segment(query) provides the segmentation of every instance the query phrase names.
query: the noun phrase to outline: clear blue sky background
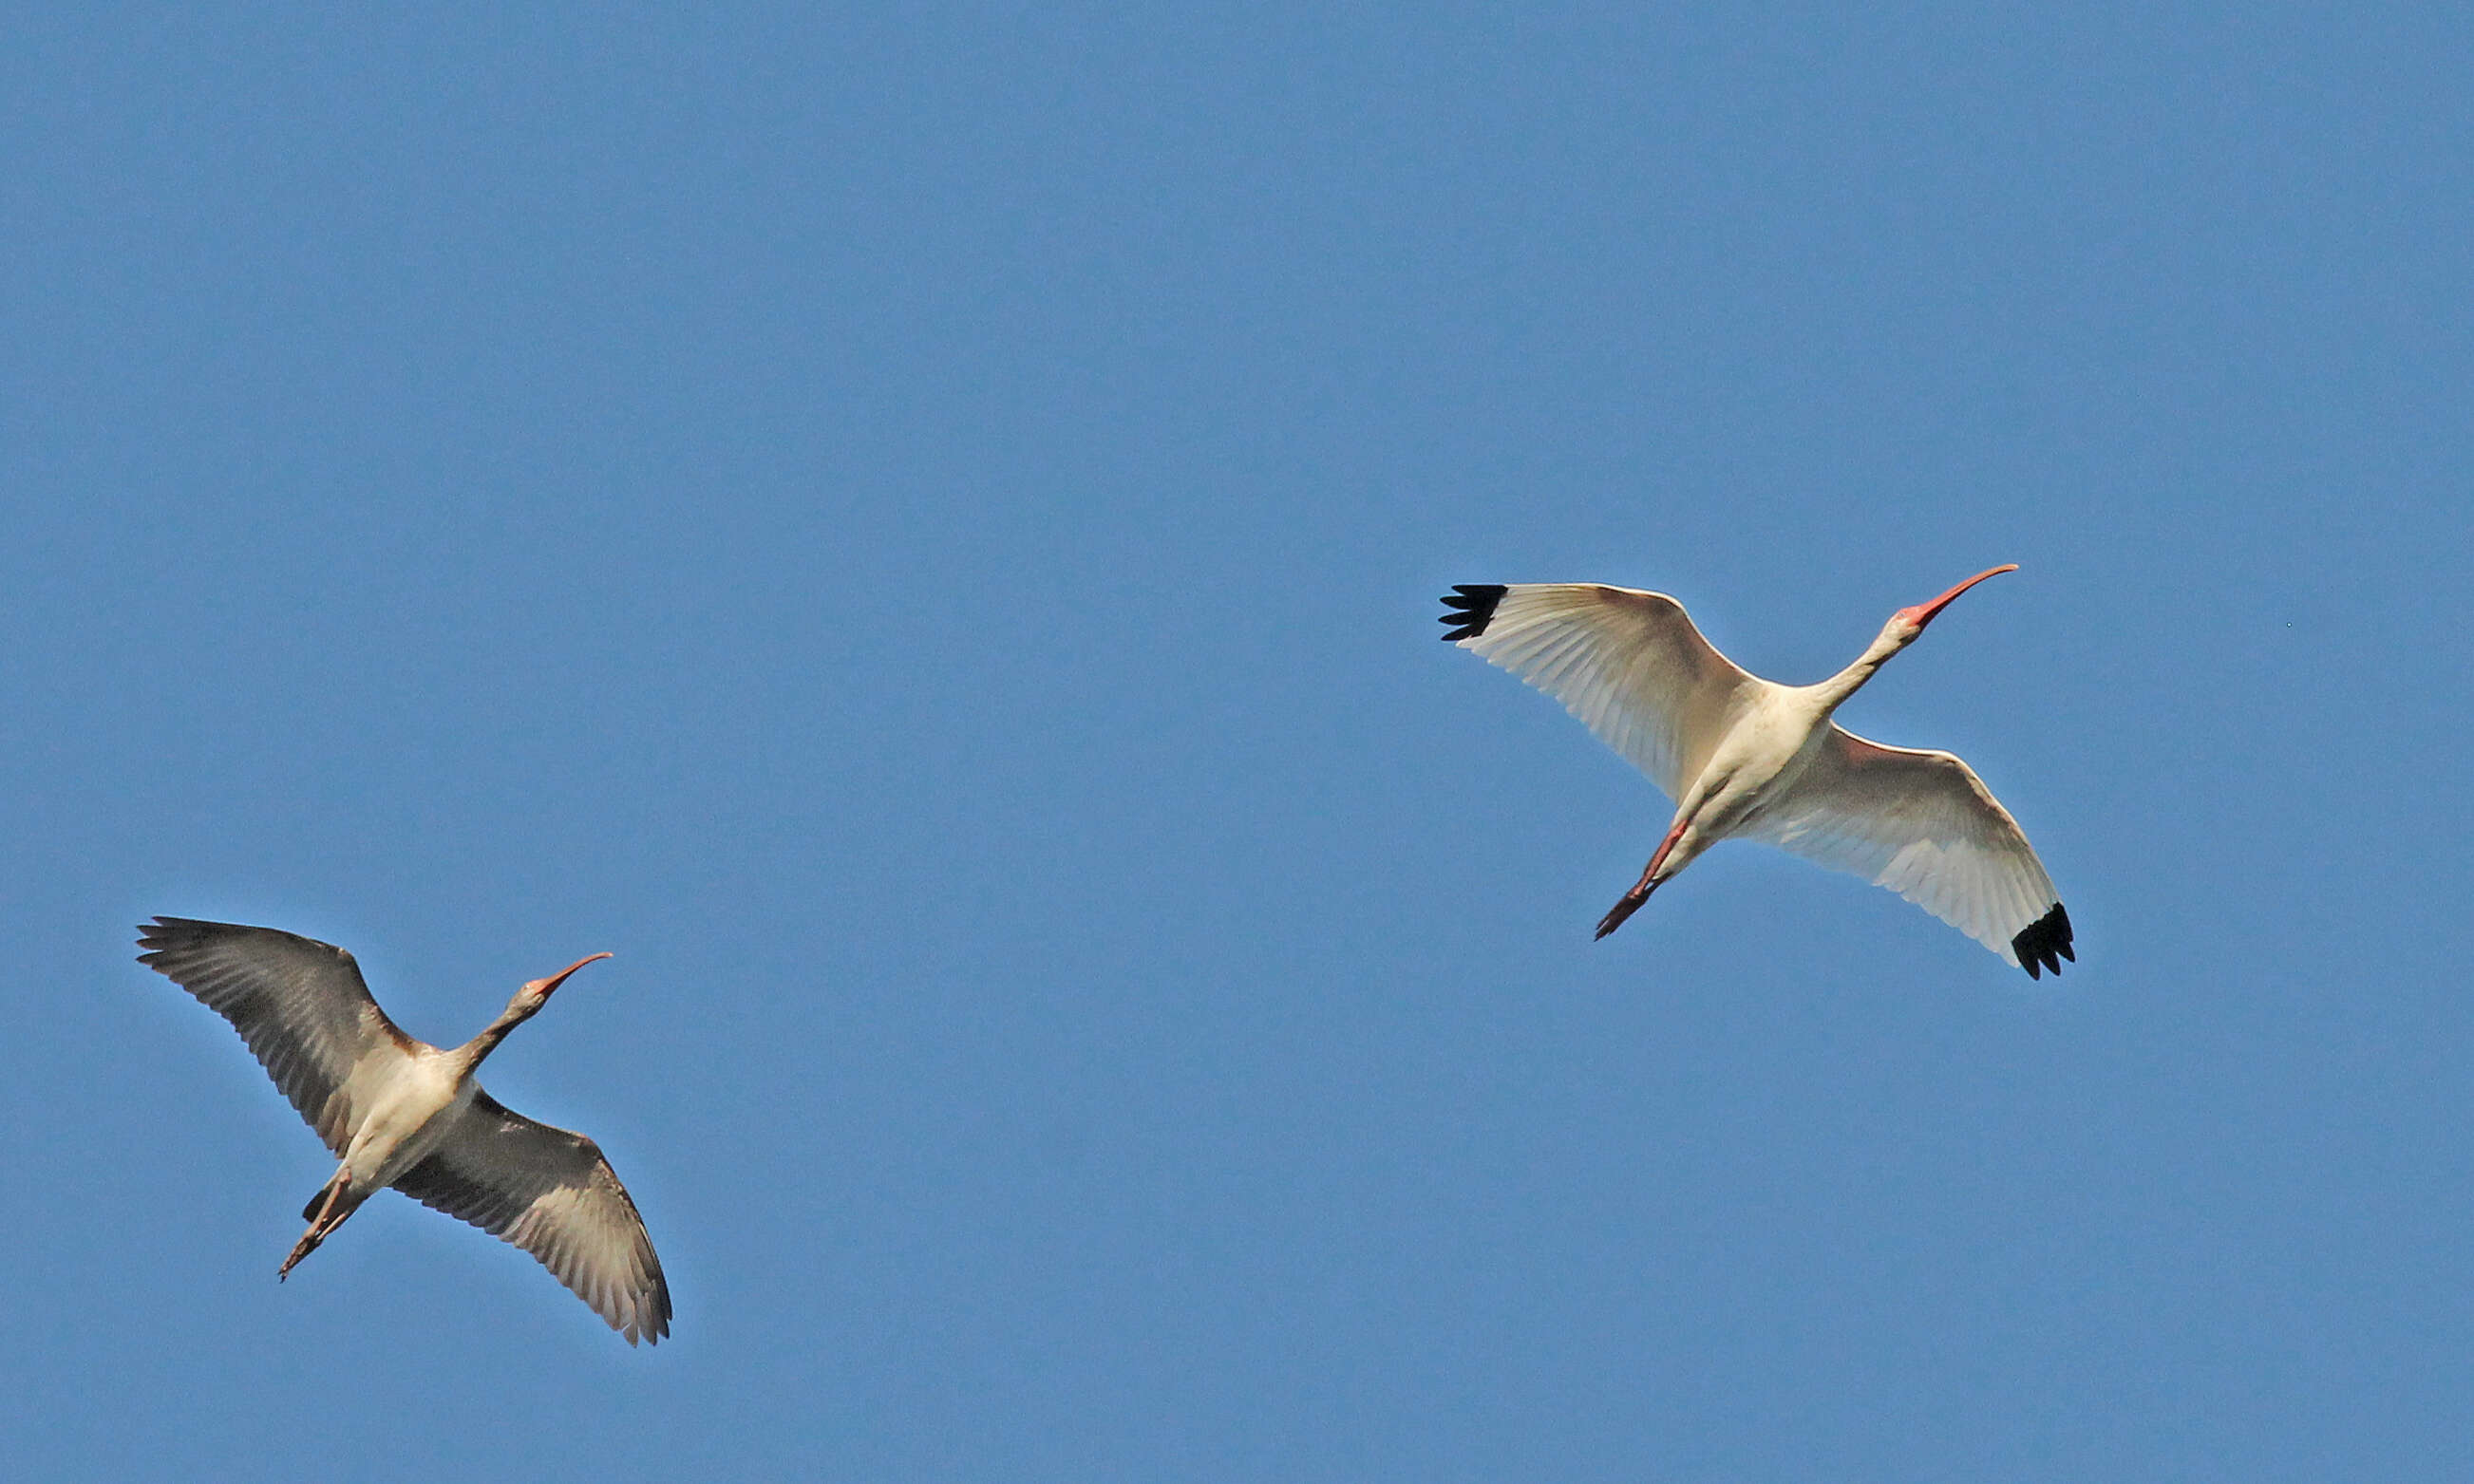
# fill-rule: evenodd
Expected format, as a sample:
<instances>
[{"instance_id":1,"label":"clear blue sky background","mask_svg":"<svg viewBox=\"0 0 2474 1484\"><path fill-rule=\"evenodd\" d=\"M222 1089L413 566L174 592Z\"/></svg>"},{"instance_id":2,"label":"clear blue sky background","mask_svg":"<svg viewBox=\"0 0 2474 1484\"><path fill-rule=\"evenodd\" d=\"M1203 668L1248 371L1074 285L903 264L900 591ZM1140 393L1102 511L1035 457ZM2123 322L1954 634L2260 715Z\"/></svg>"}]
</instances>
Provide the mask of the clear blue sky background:
<instances>
[{"instance_id":1,"label":"clear blue sky background","mask_svg":"<svg viewBox=\"0 0 2474 1484\"><path fill-rule=\"evenodd\" d=\"M0 890L14 994L0 1067L11 1142L0 1226L15 1317L0 1360L0 1444L10 1476L1345 1480L2461 1479L2474 1472L2474 1035L2466 833L2474 31L2459 7L2455 6L641 7L349 15L313 6L85 7L18 13L0 55ZM1842 665L1891 611L2000 561L2025 569L1971 594L1845 713L1859 731L1968 755L2030 830L2079 924L2079 964L2040 985L1890 895L1744 845L1709 856L1613 940L1589 933L1657 841L1667 806L1554 706L1434 637L1449 582L1601 580L1676 592L1734 658L1789 682ZM390 1195L278 1288L273 1275L329 1163L227 1027L133 959L132 925L156 911L274 924L349 945L407 1030L461 1041L523 979L610 949L487 1068L504 1101L600 1138L649 1219L678 1296L674 1339L631 1352L521 1254Z\"/></svg>"}]
</instances>

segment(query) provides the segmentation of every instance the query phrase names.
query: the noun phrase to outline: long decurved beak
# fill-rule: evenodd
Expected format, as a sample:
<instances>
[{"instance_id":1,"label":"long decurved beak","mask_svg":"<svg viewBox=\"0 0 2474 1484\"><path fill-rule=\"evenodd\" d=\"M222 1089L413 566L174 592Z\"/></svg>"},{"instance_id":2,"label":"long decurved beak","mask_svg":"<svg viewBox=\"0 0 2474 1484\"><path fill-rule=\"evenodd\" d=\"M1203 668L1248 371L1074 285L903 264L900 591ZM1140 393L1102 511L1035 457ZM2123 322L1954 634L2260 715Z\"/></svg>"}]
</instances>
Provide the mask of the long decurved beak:
<instances>
[{"instance_id":1,"label":"long decurved beak","mask_svg":"<svg viewBox=\"0 0 2474 1484\"><path fill-rule=\"evenodd\" d=\"M545 998L561 986L566 979L590 963L613 957L610 952L605 951L587 956L554 974L544 979L533 981L524 986L525 991L539 993Z\"/></svg>"},{"instance_id":2,"label":"long decurved beak","mask_svg":"<svg viewBox=\"0 0 2474 1484\"><path fill-rule=\"evenodd\" d=\"M1994 567L1963 581L1928 602L1903 610L1897 616L1911 623L1920 630L1933 620L1942 610L1974 586L1992 577L2019 570L2017 564L2010 563Z\"/></svg>"}]
</instances>

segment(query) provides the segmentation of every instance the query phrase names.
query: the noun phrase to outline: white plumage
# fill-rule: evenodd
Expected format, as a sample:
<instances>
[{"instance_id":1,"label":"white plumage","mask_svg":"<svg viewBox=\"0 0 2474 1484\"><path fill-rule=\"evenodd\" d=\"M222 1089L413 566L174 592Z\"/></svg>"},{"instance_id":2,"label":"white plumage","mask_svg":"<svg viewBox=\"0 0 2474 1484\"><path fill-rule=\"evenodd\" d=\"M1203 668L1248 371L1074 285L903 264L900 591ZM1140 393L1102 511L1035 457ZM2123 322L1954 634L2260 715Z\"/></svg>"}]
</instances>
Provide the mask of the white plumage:
<instances>
[{"instance_id":1,"label":"white plumage","mask_svg":"<svg viewBox=\"0 0 2474 1484\"><path fill-rule=\"evenodd\" d=\"M1885 747L1845 731L1830 719L1836 708L1969 586L2016 567L2004 564L1960 583L1937 598L1895 613L1867 651L1841 673L1812 686L1787 686L1751 676L1710 645L1676 600L1664 594L1593 585L1458 586L1445 600L1446 637L1556 698L1608 745L1641 770L1678 805L1669 829L1642 876L1598 925L1603 938L1710 844L1732 836L1759 840L1896 891L2036 976L2074 957L2071 924L2048 875L2021 828L1964 761L1948 753Z\"/></svg>"}]
</instances>

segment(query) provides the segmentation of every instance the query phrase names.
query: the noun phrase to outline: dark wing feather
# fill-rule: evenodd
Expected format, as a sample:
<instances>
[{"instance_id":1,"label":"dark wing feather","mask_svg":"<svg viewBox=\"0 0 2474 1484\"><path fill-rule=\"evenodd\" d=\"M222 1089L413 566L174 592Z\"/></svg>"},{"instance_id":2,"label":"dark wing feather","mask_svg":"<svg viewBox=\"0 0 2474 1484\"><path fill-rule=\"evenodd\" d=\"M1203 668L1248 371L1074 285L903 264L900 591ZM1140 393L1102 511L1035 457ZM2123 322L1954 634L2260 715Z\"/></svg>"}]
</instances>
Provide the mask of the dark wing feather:
<instances>
[{"instance_id":1,"label":"dark wing feather","mask_svg":"<svg viewBox=\"0 0 2474 1484\"><path fill-rule=\"evenodd\" d=\"M673 1309L662 1268L640 1214L596 1144L585 1136L548 1126L510 1111L476 1087L471 1106L447 1115L456 1119L434 1151L397 1180L394 1187L431 1208L473 1225L528 1252L630 1342L655 1343L667 1334Z\"/></svg>"},{"instance_id":2,"label":"dark wing feather","mask_svg":"<svg viewBox=\"0 0 2474 1484\"><path fill-rule=\"evenodd\" d=\"M336 946L271 928L159 917L139 928L140 962L170 978L233 1024L283 1094L335 1154L342 1155L359 1120L345 1088L354 1066L368 1052L389 1042L408 1051L419 1045L393 1024L373 999L351 953Z\"/></svg>"}]
</instances>

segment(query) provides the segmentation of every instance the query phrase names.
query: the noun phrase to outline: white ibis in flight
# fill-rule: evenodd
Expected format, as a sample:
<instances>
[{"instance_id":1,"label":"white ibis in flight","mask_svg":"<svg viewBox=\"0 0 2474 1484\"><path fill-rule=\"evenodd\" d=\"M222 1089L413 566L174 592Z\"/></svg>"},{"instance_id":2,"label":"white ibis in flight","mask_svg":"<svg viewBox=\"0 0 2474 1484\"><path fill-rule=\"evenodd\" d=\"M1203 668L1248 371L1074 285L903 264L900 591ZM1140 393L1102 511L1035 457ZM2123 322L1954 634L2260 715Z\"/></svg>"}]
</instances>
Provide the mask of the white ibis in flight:
<instances>
[{"instance_id":1,"label":"white ibis in flight","mask_svg":"<svg viewBox=\"0 0 2474 1484\"><path fill-rule=\"evenodd\" d=\"M1613 932L1661 886L1714 843L1734 836L1761 841L1893 890L2037 976L2074 958L2072 925L2046 872L2016 822L1965 762L1950 753L1887 747L1860 738L1832 723L1832 712L1970 586L2017 567L2005 564L1976 575L1928 602L1897 610L1865 652L1837 675L1811 686L1783 685L1749 675L1710 645L1674 597L1599 585L1459 585L1445 599L1444 636L1555 698L1613 749L1644 772L1678 806L1641 878L1598 923L1597 938Z\"/></svg>"},{"instance_id":2,"label":"white ibis in flight","mask_svg":"<svg viewBox=\"0 0 2474 1484\"><path fill-rule=\"evenodd\" d=\"M395 1025L374 1000L351 953L329 945L269 928L160 917L140 928L141 960L230 1021L286 1097L342 1162L303 1211L310 1226L280 1267L282 1279L373 1195L389 1186L526 1250L631 1343L656 1343L667 1333L672 1307L662 1268L636 1207L593 1139L513 1113L479 1087L474 1069L515 1027L537 1014L568 977L604 952L522 986L492 1023L463 1046L446 1050L412 1039Z\"/></svg>"}]
</instances>

